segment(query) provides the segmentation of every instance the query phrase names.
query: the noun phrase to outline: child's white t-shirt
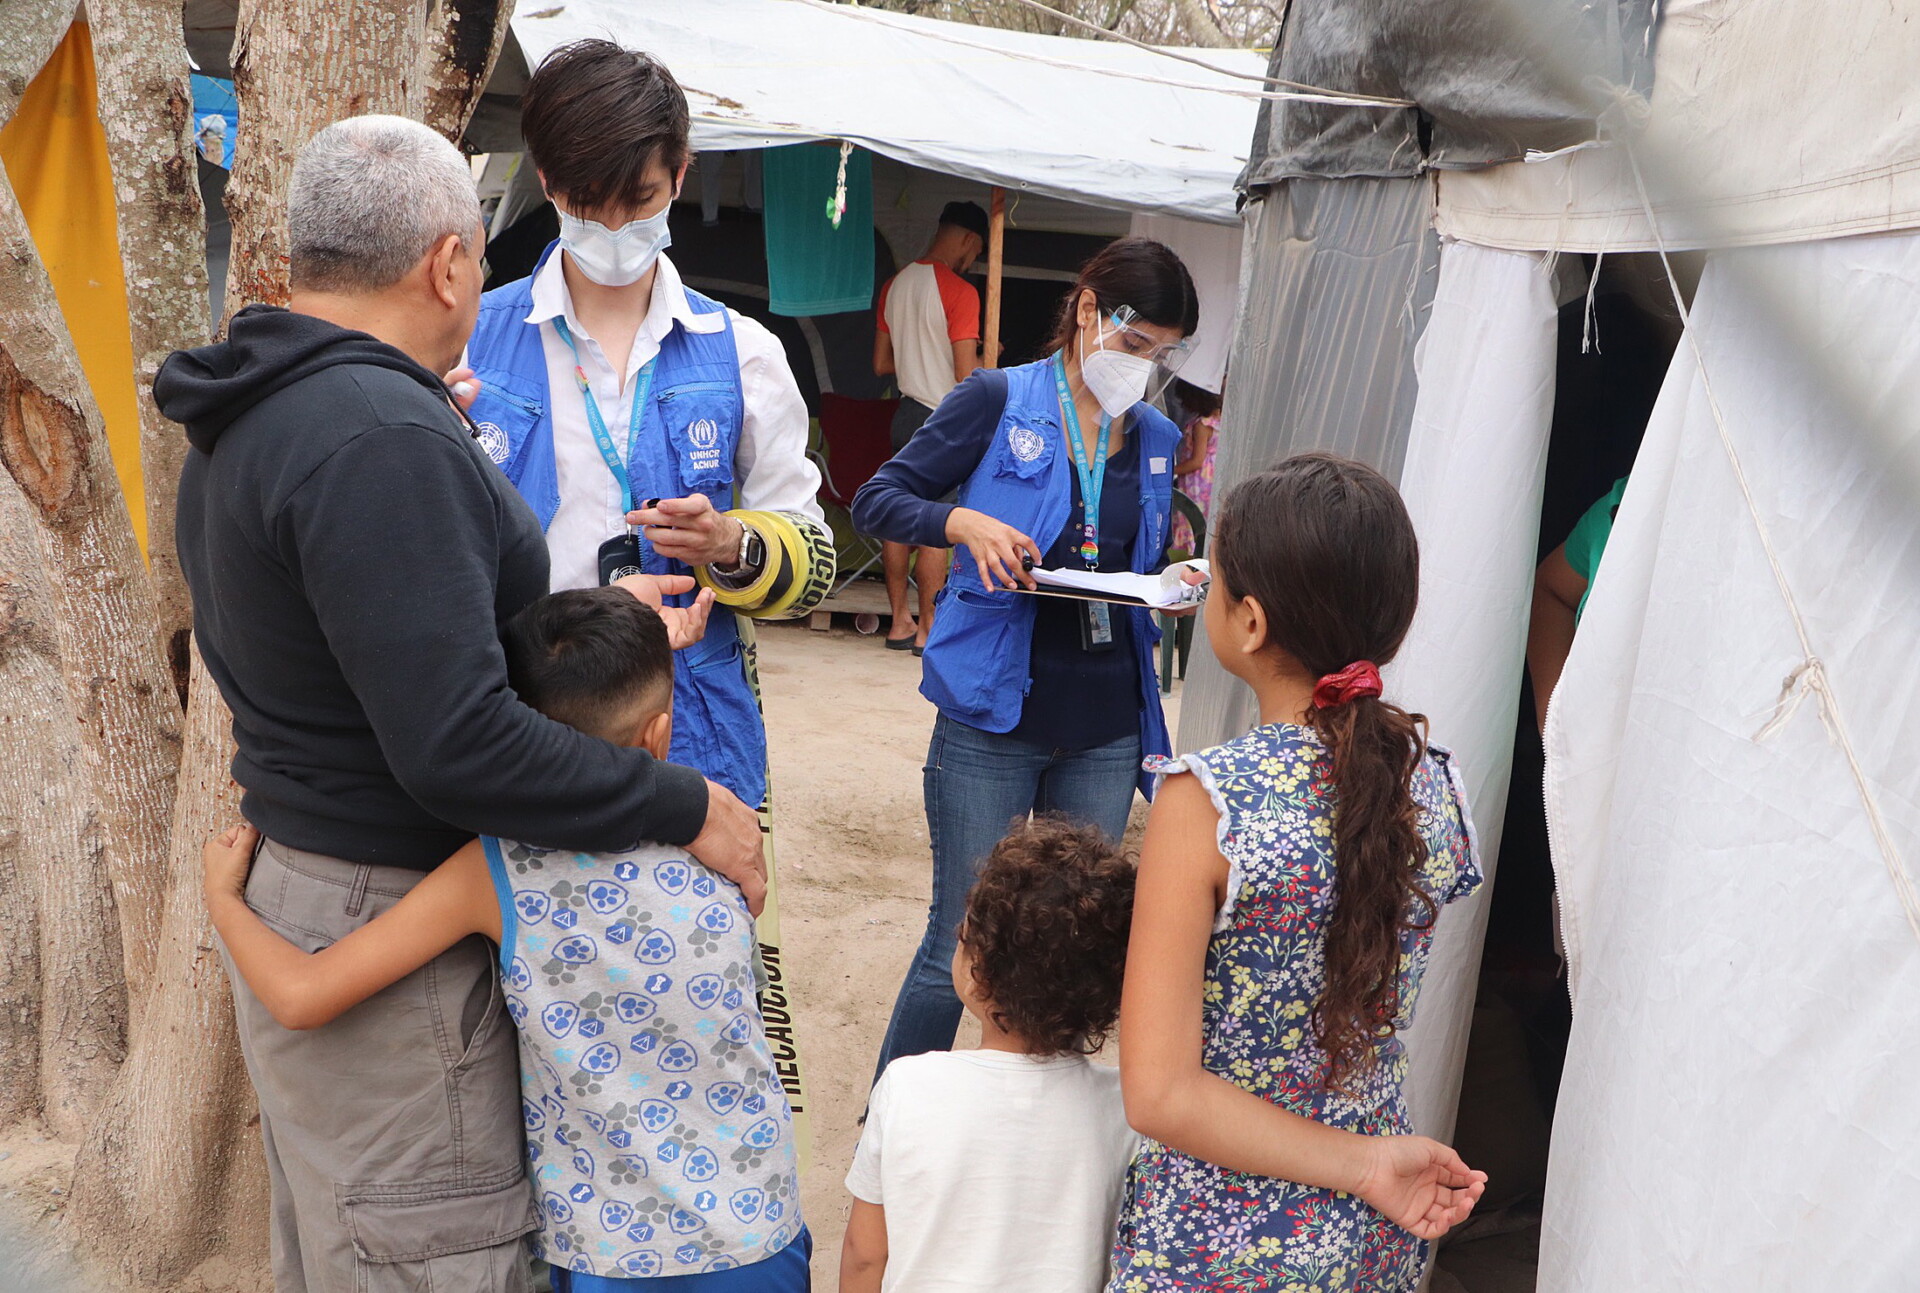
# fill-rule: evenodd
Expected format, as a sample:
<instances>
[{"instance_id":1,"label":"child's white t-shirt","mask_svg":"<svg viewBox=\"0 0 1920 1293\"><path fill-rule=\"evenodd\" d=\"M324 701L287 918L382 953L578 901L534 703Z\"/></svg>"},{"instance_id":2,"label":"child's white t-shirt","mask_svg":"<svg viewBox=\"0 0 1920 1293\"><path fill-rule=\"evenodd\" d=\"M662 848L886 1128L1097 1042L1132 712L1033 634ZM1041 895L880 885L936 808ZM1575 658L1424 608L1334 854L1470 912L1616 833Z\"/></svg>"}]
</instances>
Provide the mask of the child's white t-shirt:
<instances>
[{"instance_id":1,"label":"child's white t-shirt","mask_svg":"<svg viewBox=\"0 0 1920 1293\"><path fill-rule=\"evenodd\" d=\"M892 1062L871 1094L867 1122L845 1185L855 1197L885 1207L888 1253L882 1290L991 1290L995 1293L1098 1293L1106 1279L1125 1173L1140 1138L1126 1124L1118 1072L1077 1056L1031 1057L998 1050L913 1055Z\"/></svg>"}]
</instances>

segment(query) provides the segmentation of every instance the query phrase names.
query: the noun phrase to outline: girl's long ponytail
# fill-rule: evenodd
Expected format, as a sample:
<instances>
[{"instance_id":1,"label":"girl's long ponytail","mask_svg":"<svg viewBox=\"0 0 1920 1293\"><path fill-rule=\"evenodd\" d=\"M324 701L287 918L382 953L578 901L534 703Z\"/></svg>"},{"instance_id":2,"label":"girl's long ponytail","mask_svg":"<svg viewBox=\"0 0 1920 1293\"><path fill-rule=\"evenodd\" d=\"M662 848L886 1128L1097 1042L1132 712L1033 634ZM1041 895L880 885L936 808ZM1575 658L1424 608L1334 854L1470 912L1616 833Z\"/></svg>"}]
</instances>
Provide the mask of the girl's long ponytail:
<instances>
[{"instance_id":1,"label":"girl's long ponytail","mask_svg":"<svg viewBox=\"0 0 1920 1293\"><path fill-rule=\"evenodd\" d=\"M1426 750L1425 719L1377 697L1362 697L1334 707L1313 709L1310 722L1328 749L1335 802L1333 823L1337 888L1325 949L1325 984L1316 1013L1317 1034L1329 1061L1328 1086L1337 1089L1370 1064L1376 1041L1391 1034L1400 1013L1398 988L1402 932L1411 925L1430 926L1435 912L1433 901L1413 880L1427 854L1409 784Z\"/></svg>"},{"instance_id":2,"label":"girl's long ponytail","mask_svg":"<svg viewBox=\"0 0 1920 1293\"><path fill-rule=\"evenodd\" d=\"M1411 623L1418 594L1418 548L1410 519L1394 486L1369 467L1330 454L1301 454L1237 485L1223 498L1215 524L1214 566L1229 596L1257 599L1267 616L1269 643L1317 678L1363 663L1384 664L1396 654ZM1399 1013L1399 965L1404 932L1431 924L1435 904L1414 880L1427 856L1410 784L1426 749L1426 719L1380 698L1376 686L1314 706L1307 718L1330 757L1336 885L1325 948L1325 979L1315 1016L1316 1035L1328 1059L1327 1086L1338 1090L1374 1063L1377 1041L1393 1032Z\"/></svg>"}]
</instances>

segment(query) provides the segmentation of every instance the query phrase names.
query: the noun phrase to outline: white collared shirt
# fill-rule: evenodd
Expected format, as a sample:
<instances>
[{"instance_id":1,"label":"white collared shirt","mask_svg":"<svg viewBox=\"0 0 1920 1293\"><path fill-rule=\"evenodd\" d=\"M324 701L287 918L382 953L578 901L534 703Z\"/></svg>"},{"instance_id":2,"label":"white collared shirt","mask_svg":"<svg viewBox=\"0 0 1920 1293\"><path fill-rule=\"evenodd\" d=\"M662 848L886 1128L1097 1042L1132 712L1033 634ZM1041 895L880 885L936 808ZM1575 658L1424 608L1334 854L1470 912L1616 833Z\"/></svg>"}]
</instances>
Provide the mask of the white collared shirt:
<instances>
[{"instance_id":1,"label":"white collared shirt","mask_svg":"<svg viewBox=\"0 0 1920 1293\"><path fill-rule=\"evenodd\" d=\"M561 253L555 252L532 278L532 309L525 321L540 326L547 370L548 404L552 416L559 506L547 530L553 591L598 584L598 552L602 543L625 530L624 498L597 446L574 375L575 358L551 321L563 316L579 352L579 361L622 458L629 457L630 412L636 376L659 352L661 342L676 322L695 333L713 333L724 327L719 313L693 314L679 272L665 255L660 255L647 314L619 373L576 317L564 277ZM741 377L743 424L734 462L738 507L801 513L825 531L824 514L818 502L819 472L808 456L809 415L780 343L761 323L730 310Z\"/></svg>"}]
</instances>

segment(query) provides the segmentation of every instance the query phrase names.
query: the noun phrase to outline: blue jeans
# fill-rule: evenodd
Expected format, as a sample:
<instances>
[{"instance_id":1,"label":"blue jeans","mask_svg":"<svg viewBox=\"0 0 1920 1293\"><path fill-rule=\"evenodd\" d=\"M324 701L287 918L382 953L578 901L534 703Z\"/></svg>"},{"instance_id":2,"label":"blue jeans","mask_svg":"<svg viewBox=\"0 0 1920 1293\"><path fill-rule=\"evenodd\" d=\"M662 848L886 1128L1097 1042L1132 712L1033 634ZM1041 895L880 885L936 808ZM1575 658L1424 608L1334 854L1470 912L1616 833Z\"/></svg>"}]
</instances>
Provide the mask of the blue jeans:
<instances>
[{"instance_id":1,"label":"blue jeans","mask_svg":"<svg viewBox=\"0 0 1920 1293\"><path fill-rule=\"evenodd\" d=\"M1080 752L1054 749L970 727L941 715L936 719L924 773L925 802L933 859L932 894L927 928L896 1001L877 1066L875 1079L895 1057L951 1048L963 1009L952 987L951 968L959 926L978 868L1015 820L1036 812L1059 812L1099 827L1117 842L1124 835L1142 757L1138 734Z\"/></svg>"}]
</instances>

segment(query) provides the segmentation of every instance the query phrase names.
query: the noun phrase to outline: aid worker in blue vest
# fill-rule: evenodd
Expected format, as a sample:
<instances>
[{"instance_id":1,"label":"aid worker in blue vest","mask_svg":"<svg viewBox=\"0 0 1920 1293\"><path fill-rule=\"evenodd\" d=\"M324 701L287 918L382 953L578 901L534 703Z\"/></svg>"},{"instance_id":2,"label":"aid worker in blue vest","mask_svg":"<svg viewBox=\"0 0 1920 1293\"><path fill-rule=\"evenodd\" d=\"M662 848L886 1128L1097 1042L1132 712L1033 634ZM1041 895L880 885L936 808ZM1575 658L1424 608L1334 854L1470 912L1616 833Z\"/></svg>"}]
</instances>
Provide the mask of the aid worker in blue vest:
<instances>
[{"instance_id":1,"label":"aid worker in blue vest","mask_svg":"<svg viewBox=\"0 0 1920 1293\"><path fill-rule=\"evenodd\" d=\"M670 758L694 767L764 812L767 797L766 736L756 693L750 627L727 611L762 618L802 616L823 597L833 571L833 545L816 497L820 476L806 455L809 416L780 344L765 327L686 287L667 256L669 212L688 165L689 112L684 94L668 70L648 55L588 39L561 47L541 63L521 96L522 129L530 159L559 215L560 233L530 277L486 293L466 357L479 393L469 409L483 447L531 504L546 532L553 590L611 583L631 573L691 574L717 603L701 641L679 652Z\"/></svg>"},{"instance_id":2,"label":"aid worker in blue vest","mask_svg":"<svg viewBox=\"0 0 1920 1293\"><path fill-rule=\"evenodd\" d=\"M958 923L977 866L1017 816L1055 810L1098 826L1117 841L1124 833L1136 786L1147 790L1142 757L1170 751L1151 650L1159 634L1148 611L1011 591L1033 582L1024 561L1043 567L1150 572L1163 566L1179 429L1146 401L1153 379L1178 367L1198 320L1198 301L1187 268L1163 243L1130 237L1111 243L1086 263L1065 303L1048 358L1006 370L980 369L954 388L906 446L859 491L852 510L857 529L898 543L957 549L924 654L921 692L939 708L924 771L925 803L934 862L928 927L897 999L879 1061L951 1047L962 1010L950 979ZM939 502L957 487L958 503Z\"/></svg>"}]
</instances>

